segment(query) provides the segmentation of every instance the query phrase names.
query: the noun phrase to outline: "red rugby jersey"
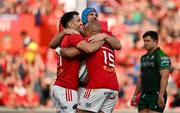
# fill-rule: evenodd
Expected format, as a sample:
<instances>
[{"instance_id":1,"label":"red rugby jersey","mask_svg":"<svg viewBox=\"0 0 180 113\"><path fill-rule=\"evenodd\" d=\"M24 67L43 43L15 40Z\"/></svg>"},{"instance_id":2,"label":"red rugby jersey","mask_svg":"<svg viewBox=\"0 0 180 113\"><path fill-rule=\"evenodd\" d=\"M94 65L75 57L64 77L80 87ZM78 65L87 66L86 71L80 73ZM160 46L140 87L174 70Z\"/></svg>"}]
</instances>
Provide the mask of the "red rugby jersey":
<instances>
[{"instance_id":1,"label":"red rugby jersey","mask_svg":"<svg viewBox=\"0 0 180 113\"><path fill-rule=\"evenodd\" d=\"M66 88L76 90L78 89L78 75L80 63L80 59L78 57L70 58L66 58L62 56L58 56L57 69L57 77L55 82L55 86L56 85ZM75 47L79 42L83 40L83 37L80 35L76 34L74 35L66 35L64 36L62 41L61 42L60 46L64 48L69 47Z\"/></svg>"},{"instance_id":2,"label":"red rugby jersey","mask_svg":"<svg viewBox=\"0 0 180 113\"><path fill-rule=\"evenodd\" d=\"M115 54L113 49L112 49L105 43L97 52L90 54L89 53L87 60L86 58L86 63L88 70L88 79L89 81L86 87L87 88L93 89L106 88L114 90L118 90L118 83L115 71ZM111 35L110 33L105 31L100 31L106 33L110 35Z\"/></svg>"}]
</instances>

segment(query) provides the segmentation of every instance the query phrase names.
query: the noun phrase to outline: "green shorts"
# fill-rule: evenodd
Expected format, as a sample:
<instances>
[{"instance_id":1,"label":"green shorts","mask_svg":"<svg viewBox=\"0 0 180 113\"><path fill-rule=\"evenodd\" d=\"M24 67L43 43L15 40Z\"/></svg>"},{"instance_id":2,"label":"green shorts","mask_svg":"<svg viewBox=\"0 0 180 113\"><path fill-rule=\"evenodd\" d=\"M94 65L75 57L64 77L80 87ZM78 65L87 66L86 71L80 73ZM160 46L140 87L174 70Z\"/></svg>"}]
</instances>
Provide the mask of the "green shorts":
<instances>
[{"instance_id":1,"label":"green shorts","mask_svg":"<svg viewBox=\"0 0 180 113\"><path fill-rule=\"evenodd\" d=\"M163 113L164 109L160 108L158 105L158 92L154 93L150 93L152 94L145 93L142 93L140 99L140 101L138 105L138 111L142 110L143 109L150 109L150 110ZM165 104L167 100L167 94L165 94L164 98Z\"/></svg>"}]
</instances>

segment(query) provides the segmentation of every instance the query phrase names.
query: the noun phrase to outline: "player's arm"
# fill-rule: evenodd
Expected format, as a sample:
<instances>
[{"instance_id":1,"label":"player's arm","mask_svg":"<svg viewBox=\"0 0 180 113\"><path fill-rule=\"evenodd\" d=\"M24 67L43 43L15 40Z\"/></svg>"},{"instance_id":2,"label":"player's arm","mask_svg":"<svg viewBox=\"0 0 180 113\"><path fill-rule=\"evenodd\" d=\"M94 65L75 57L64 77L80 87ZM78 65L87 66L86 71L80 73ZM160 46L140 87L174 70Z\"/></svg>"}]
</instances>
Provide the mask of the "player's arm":
<instances>
[{"instance_id":1,"label":"player's arm","mask_svg":"<svg viewBox=\"0 0 180 113\"><path fill-rule=\"evenodd\" d=\"M138 105L138 101L137 98L141 95L139 95L141 91L141 82L142 78L141 80L141 75L138 76L138 81L137 82L135 91L131 101L131 105L133 106L137 106Z\"/></svg>"},{"instance_id":2,"label":"player's arm","mask_svg":"<svg viewBox=\"0 0 180 113\"><path fill-rule=\"evenodd\" d=\"M83 40L79 42L76 46L76 47L63 48L59 48L61 47L56 48L56 51L57 53L63 55L61 56L72 58L82 54L82 52L87 53L92 53L98 50L104 43L104 41L101 41L89 43L87 41Z\"/></svg>"},{"instance_id":3,"label":"player's arm","mask_svg":"<svg viewBox=\"0 0 180 113\"><path fill-rule=\"evenodd\" d=\"M54 49L58 47L60 43L64 36L64 35L69 34L78 34L80 33L73 29L65 29L65 30L61 32L55 36L53 38L50 42L49 47L52 49Z\"/></svg>"},{"instance_id":4,"label":"player's arm","mask_svg":"<svg viewBox=\"0 0 180 113\"><path fill-rule=\"evenodd\" d=\"M169 74L169 69L163 69L161 70L160 71L161 78L160 83L160 89L158 99L158 103L159 107L164 108L165 106L164 94L165 94L168 82Z\"/></svg>"},{"instance_id":5,"label":"player's arm","mask_svg":"<svg viewBox=\"0 0 180 113\"><path fill-rule=\"evenodd\" d=\"M160 55L157 59L158 61L158 65L160 72L161 77L160 84L160 88L159 95L164 96L164 95L166 91L168 80L170 72L170 68L171 62L168 56L164 55Z\"/></svg>"},{"instance_id":6,"label":"player's arm","mask_svg":"<svg viewBox=\"0 0 180 113\"><path fill-rule=\"evenodd\" d=\"M160 81L160 87L158 99L158 103L159 107L163 108L165 107L164 94L165 94L168 82L168 80L170 72L170 67L171 63L169 57L165 55L160 55L158 58L158 64L160 71L161 80Z\"/></svg>"},{"instance_id":7,"label":"player's arm","mask_svg":"<svg viewBox=\"0 0 180 113\"><path fill-rule=\"evenodd\" d=\"M100 41L89 43L87 41L83 40L77 44L76 47L77 48L82 51L86 53L92 53L96 51L103 45L105 41Z\"/></svg>"},{"instance_id":8,"label":"player's arm","mask_svg":"<svg viewBox=\"0 0 180 113\"><path fill-rule=\"evenodd\" d=\"M62 32L60 33L53 37L54 38L50 41L49 46L51 49L54 49L59 46L60 43L62 39L65 34L66 33Z\"/></svg>"},{"instance_id":9,"label":"player's arm","mask_svg":"<svg viewBox=\"0 0 180 113\"><path fill-rule=\"evenodd\" d=\"M72 58L82 54L82 52L76 48L74 47L63 48L57 47L56 49L56 53L65 57Z\"/></svg>"},{"instance_id":10,"label":"player's arm","mask_svg":"<svg viewBox=\"0 0 180 113\"><path fill-rule=\"evenodd\" d=\"M136 88L134 94L134 96L137 96L141 91L141 80L142 82L141 73L138 77L138 82L137 80Z\"/></svg>"},{"instance_id":11,"label":"player's arm","mask_svg":"<svg viewBox=\"0 0 180 113\"><path fill-rule=\"evenodd\" d=\"M113 36L109 35L105 33L99 33L99 34L91 36L89 39L90 42L94 42L98 41L103 40L112 48L118 50L122 49L121 48L121 44L120 41Z\"/></svg>"},{"instance_id":12,"label":"player's arm","mask_svg":"<svg viewBox=\"0 0 180 113\"><path fill-rule=\"evenodd\" d=\"M116 38L113 36L107 35L109 36L105 38L105 40L111 48L118 50L120 50L122 48L121 45L120 41Z\"/></svg>"},{"instance_id":13,"label":"player's arm","mask_svg":"<svg viewBox=\"0 0 180 113\"><path fill-rule=\"evenodd\" d=\"M160 82L160 88L159 95L163 97L166 91L167 86L168 82L169 74L169 72L170 74L169 69L164 69L160 70L161 79Z\"/></svg>"}]
</instances>

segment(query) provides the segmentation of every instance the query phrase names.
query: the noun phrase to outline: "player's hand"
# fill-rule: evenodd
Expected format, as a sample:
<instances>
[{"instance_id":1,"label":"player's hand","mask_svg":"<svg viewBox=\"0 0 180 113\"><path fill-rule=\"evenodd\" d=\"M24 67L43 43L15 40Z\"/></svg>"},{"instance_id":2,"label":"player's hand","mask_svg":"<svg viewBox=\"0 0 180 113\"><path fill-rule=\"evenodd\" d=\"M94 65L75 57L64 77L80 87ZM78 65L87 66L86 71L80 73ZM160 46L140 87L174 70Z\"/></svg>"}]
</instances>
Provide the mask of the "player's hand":
<instances>
[{"instance_id":1,"label":"player's hand","mask_svg":"<svg viewBox=\"0 0 180 113\"><path fill-rule=\"evenodd\" d=\"M92 36L87 40L90 42L95 42L104 40L107 36L107 34L103 33L99 33L97 34Z\"/></svg>"},{"instance_id":2,"label":"player's hand","mask_svg":"<svg viewBox=\"0 0 180 113\"><path fill-rule=\"evenodd\" d=\"M136 96L134 95L132 99L130 104L132 105L130 106L137 106L138 105L140 101L141 93L140 93Z\"/></svg>"},{"instance_id":3,"label":"player's hand","mask_svg":"<svg viewBox=\"0 0 180 113\"><path fill-rule=\"evenodd\" d=\"M158 98L158 106L162 108L164 108L165 107L164 98L162 95L159 95Z\"/></svg>"},{"instance_id":4,"label":"player's hand","mask_svg":"<svg viewBox=\"0 0 180 113\"><path fill-rule=\"evenodd\" d=\"M71 28L67 29L66 29L62 32L65 34L81 34L79 32Z\"/></svg>"},{"instance_id":5,"label":"player's hand","mask_svg":"<svg viewBox=\"0 0 180 113\"><path fill-rule=\"evenodd\" d=\"M136 100L136 96L133 96L133 97L130 104L132 105L130 106L137 106L138 104Z\"/></svg>"}]
</instances>

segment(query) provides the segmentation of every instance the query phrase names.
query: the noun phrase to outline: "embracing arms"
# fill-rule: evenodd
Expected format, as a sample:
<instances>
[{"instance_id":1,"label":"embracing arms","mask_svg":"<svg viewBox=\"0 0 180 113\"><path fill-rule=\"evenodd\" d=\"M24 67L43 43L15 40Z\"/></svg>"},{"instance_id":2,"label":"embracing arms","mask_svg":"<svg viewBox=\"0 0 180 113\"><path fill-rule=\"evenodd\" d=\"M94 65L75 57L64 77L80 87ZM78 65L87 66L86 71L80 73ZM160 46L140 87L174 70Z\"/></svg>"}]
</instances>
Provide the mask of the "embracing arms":
<instances>
[{"instance_id":1,"label":"embracing arms","mask_svg":"<svg viewBox=\"0 0 180 113\"><path fill-rule=\"evenodd\" d=\"M59 50L61 55L67 57L72 58L81 54L82 52L87 53L92 53L98 50L104 43L104 41L99 41L91 43L89 43L84 40L82 41L81 41L75 46L77 47L62 48Z\"/></svg>"},{"instance_id":2,"label":"embracing arms","mask_svg":"<svg viewBox=\"0 0 180 113\"><path fill-rule=\"evenodd\" d=\"M79 32L73 29L65 29L65 30L54 36L52 40L50 41L49 46L51 49L54 49L58 47L60 43L64 36L64 35L69 34L81 34Z\"/></svg>"},{"instance_id":3,"label":"embracing arms","mask_svg":"<svg viewBox=\"0 0 180 113\"><path fill-rule=\"evenodd\" d=\"M98 41L103 40L112 48L116 50L120 50L122 48L121 45L120 41L113 36L111 36L105 33L100 33L97 37L96 35L89 38L90 43L91 42L95 42Z\"/></svg>"}]
</instances>

